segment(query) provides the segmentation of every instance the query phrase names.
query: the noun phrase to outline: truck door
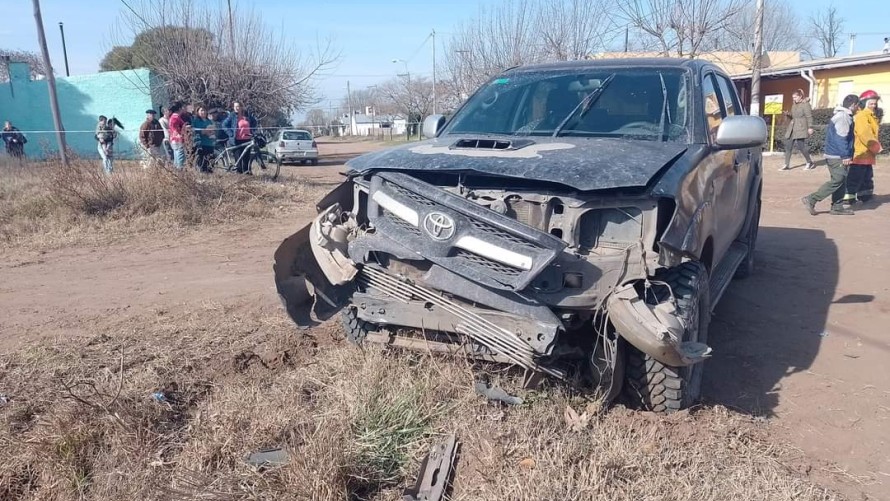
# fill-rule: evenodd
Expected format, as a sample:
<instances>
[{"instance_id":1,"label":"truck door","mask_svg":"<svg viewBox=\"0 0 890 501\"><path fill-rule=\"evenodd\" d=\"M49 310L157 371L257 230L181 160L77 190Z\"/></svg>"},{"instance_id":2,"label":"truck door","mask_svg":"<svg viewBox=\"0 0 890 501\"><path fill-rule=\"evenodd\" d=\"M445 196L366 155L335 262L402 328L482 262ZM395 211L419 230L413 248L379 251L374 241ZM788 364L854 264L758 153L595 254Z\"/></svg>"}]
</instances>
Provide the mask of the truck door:
<instances>
[{"instance_id":1,"label":"truck door","mask_svg":"<svg viewBox=\"0 0 890 501\"><path fill-rule=\"evenodd\" d=\"M753 154L751 147L734 150L734 167L736 174L736 183L737 189L733 225L733 230L731 234L737 236L743 227L746 219L748 202L753 175L751 161ZM732 82L725 76L715 74L721 97L721 101L725 116L728 116L745 113L740 107L737 92Z\"/></svg>"},{"instance_id":2,"label":"truck door","mask_svg":"<svg viewBox=\"0 0 890 501\"><path fill-rule=\"evenodd\" d=\"M740 228L737 221L744 221L744 212L738 216L739 169L738 160L738 150L711 150L703 166L708 174L710 201L713 208L714 218L712 230L714 264L720 261L733 241ZM718 127L726 116L726 111L719 92L716 77L711 71L703 75L702 87L704 108L710 143L715 140Z\"/></svg>"}]
</instances>

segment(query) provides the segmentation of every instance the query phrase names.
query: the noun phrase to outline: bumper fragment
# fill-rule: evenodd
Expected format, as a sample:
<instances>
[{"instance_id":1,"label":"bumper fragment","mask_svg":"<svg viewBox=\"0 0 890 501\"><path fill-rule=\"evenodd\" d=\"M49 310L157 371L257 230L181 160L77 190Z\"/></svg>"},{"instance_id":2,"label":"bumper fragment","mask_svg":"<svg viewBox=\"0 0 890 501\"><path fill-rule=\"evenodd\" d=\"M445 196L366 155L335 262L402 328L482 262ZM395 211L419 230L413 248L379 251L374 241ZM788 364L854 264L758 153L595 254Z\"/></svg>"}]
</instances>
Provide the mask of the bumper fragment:
<instances>
[{"instance_id":1,"label":"bumper fragment","mask_svg":"<svg viewBox=\"0 0 890 501\"><path fill-rule=\"evenodd\" d=\"M653 306L640 298L632 283L617 289L609 298L607 305L610 320L620 335L638 349L662 363L674 367L686 366L700 362L709 357L712 351L706 344L698 342L683 342L684 325L678 317L674 304L666 301Z\"/></svg>"}]
</instances>

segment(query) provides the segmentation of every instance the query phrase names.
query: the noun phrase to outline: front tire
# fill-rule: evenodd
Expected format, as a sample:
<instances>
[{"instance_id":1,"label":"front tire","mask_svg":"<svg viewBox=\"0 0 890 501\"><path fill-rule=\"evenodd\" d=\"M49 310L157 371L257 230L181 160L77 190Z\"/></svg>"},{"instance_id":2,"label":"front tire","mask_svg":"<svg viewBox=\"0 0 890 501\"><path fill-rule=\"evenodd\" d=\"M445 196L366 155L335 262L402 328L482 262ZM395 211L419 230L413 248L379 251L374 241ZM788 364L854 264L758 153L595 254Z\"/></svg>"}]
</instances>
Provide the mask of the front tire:
<instances>
[{"instance_id":1,"label":"front tire","mask_svg":"<svg viewBox=\"0 0 890 501\"><path fill-rule=\"evenodd\" d=\"M660 413L670 413L693 406L700 398L703 369L703 361L690 366L674 367L665 365L628 344L624 391L626 398L632 405ZM687 262L656 275L656 280L667 283L673 292L677 305L678 314L686 327L682 341L706 343L710 318L710 294L707 269L699 262ZM662 294L658 301L667 300L668 294Z\"/></svg>"},{"instance_id":2,"label":"front tire","mask_svg":"<svg viewBox=\"0 0 890 501\"><path fill-rule=\"evenodd\" d=\"M347 340L353 345L361 346L368 333L377 331L372 324L361 319L357 316L357 310L355 306L348 306L341 311L341 322L346 335Z\"/></svg>"}]
</instances>

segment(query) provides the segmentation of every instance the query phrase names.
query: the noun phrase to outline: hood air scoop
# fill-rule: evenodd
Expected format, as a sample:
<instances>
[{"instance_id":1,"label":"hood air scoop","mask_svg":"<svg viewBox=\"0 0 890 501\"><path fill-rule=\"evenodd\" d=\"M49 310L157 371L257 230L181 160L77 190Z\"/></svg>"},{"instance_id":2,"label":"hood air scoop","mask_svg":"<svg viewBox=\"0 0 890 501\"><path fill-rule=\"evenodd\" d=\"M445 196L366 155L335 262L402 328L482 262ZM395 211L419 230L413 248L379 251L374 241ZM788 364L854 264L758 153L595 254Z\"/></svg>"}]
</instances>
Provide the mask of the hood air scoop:
<instances>
[{"instance_id":1,"label":"hood air scoop","mask_svg":"<svg viewBox=\"0 0 890 501\"><path fill-rule=\"evenodd\" d=\"M451 149L466 149L489 150L516 150L535 143L530 140L510 140L488 139L460 139L450 146Z\"/></svg>"}]
</instances>

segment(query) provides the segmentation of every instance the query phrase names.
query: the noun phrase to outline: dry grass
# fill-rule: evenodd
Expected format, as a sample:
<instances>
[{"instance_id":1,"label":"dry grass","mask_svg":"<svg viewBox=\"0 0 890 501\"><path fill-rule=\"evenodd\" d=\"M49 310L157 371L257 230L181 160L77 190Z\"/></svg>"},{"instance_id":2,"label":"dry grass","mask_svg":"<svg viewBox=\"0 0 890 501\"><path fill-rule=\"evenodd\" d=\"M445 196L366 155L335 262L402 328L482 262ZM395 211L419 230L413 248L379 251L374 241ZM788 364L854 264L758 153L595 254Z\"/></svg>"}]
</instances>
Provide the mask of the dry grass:
<instances>
[{"instance_id":1,"label":"dry grass","mask_svg":"<svg viewBox=\"0 0 890 501\"><path fill-rule=\"evenodd\" d=\"M578 432L567 427L562 414L568 405L580 412L592 403L560 386L533 392L518 390L516 377L510 373L489 373L494 381L526 398L524 405L511 407L488 404L472 392L474 372L465 360L391 352L377 348L356 349L341 341L339 327L330 324L300 335L277 308L244 305L236 308L211 304L174 314L162 312L122 319L96 319L95 337L91 340L44 342L0 358L0 391L12 398L0 410L0 499L44 500L195 499L395 499L412 480L427 446L454 431L462 442L453 500L543 499L776 499L819 500L836 499L796 470L797 456L769 439L770 425L716 406L665 418L618 408L592 414L590 423ZM284 446L291 456L287 465L259 470L244 463L248 453L269 446ZM166 401L158 402L149 395L162 390Z\"/></svg>"},{"instance_id":2,"label":"dry grass","mask_svg":"<svg viewBox=\"0 0 890 501\"><path fill-rule=\"evenodd\" d=\"M147 232L162 234L181 232L200 225L228 223L277 216L313 202L324 192L324 188L307 183L275 183L232 175L200 175L191 170L179 171L163 168L144 170L135 162L117 162L115 174L108 176L104 175L96 162L77 159L67 169L54 162L39 162L0 165L0 247L55 247L75 243L108 242Z\"/></svg>"}]
</instances>

